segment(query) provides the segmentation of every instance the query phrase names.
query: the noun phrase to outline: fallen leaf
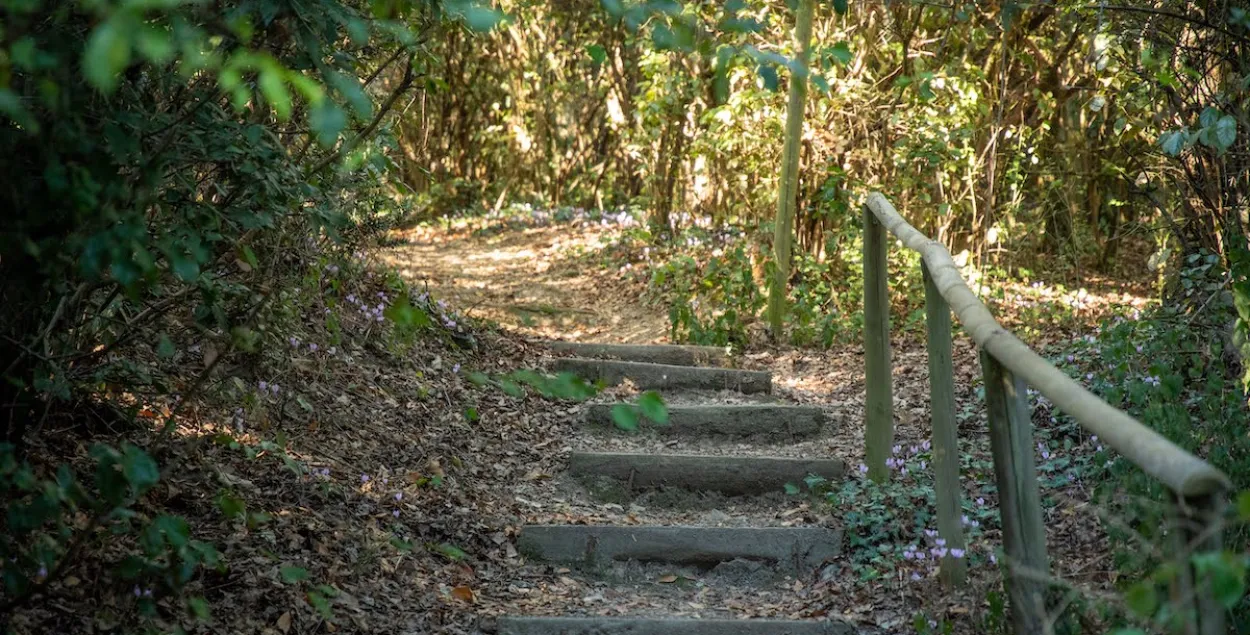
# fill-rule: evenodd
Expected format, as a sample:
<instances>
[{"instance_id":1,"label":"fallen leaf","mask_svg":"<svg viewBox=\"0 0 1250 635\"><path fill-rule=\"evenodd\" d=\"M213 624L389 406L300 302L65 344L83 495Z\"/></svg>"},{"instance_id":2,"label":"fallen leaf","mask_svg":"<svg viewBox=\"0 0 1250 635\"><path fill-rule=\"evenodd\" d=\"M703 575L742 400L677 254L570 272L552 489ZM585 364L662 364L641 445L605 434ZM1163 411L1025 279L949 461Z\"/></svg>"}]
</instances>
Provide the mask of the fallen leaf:
<instances>
[{"instance_id":1,"label":"fallen leaf","mask_svg":"<svg viewBox=\"0 0 1250 635\"><path fill-rule=\"evenodd\" d=\"M673 583L678 580L678 576L670 574L659 578L658 582L663 583Z\"/></svg>"},{"instance_id":2,"label":"fallen leaf","mask_svg":"<svg viewBox=\"0 0 1250 635\"><path fill-rule=\"evenodd\" d=\"M286 612L279 617L277 621L277 627L281 632L286 633L291 629L292 616L290 612Z\"/></svg>"},{"instance_id":3,"label":"fallen leaf","mask_svg":"<svg viewBox=\"0 0 1250 635\"><path fill-rule=\"evenodd\" d=\"M475 602L476 598L474 591L468 586L463 585L452 588L451 595L456 598L470 603Z\"/></svg>"}]
</instances>

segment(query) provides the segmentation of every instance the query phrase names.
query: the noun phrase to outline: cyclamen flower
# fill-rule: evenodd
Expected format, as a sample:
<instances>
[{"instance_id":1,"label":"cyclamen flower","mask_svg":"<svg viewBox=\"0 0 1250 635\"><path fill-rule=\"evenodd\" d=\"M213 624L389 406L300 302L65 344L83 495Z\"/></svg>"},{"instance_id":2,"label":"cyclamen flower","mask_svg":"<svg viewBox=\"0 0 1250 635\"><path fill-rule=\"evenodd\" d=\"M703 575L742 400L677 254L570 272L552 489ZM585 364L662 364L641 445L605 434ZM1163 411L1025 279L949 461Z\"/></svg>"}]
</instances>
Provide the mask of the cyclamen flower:
<instances>
[{"instance_id":1,"label":"cyclamen flower","mask_svg":"<svg viewBox=\"0 0 1250 635\"><path fill-rule=\"evenodd\" d=\"M989 560L991 564L997 564L997 559L995 554L990 552L989 556Z\"/></svg>"},{"instance_id":2,"label":"cyclamen flower","mask_svg":"<svg viewBox=\"0 0 1250 635\"><path fill-rule=\"evenodd\" d=\"M894 445L892 449L892 453L894 454L898 454L902 451L902 446L900 445Z\"/></svg>"},{"instance_id":3,"label":"cyclamen flower","mask_svg":"<svg viewBox=\"0 0 1250 635\"><path fill-rule=\"evenodd\" d=\"M921 576L918 573L914 572L911 574L911 578L913 581L917 581L921 580Z\"/></svg>"},{"instance_id":4,"label":"cyclamen flower","mask_svg":"<svg viewBox=\"0 0 1250 635\"><path fill-rule=\"evenodd\" d=\"M263 392L267 392L268 390L268 384L267 382L262 380L258 382L258 386L259 390Z\"/></svg>"},{"instance_id":5,"label":"cyclamen flower","mask_svg":"<svg viewBox=\"0 0 1250 635\"><path fill-rule=\"evenodd\" d=\"M939 547L944 547L946 544L946 540L940 537L935 539L935 544Z\"/></svg>"},{"instance_id":6,"label":"cyclamen flower","mask_svg":"<svg viewBox=\"0 0 1250 635\"><path fill-rule=\"evenodd\" d=\"M394 497L396 501L401 501L403 497L403 492L401 491L395 493Z\"/></svg>"},{"instance_id":7,"label":"cyclamen flower","mask_svg":"<svg viewBox=\"0 0 1250 635\"><path fill-rule=\"evenodd\" d=\"M950 555L954 558L959 559L964 557L965 553L965 549L952 548L950 551Z\"/></svg>"},{"instance_id":8,"label":"cyclamen flower","mask_svg":"<svg viewBox=\"0 0 1250 635\"><path fill-rule=\"evenodd\" d=\"M367 483L370 479L370 477L366 474L361 474L360 479L362 483Z\"/></svg>"},{"instance_id":9,"label":"cyclamen flower","mask_svg":"<svg viewBox=\"0 0 1250 635\"><path fill-rule=\"evenodd\" d=\"M858 469L861 474L867 474L869 470L867 466L863 463L859 464Z\"/></svg>"},{"instance_id":10,"label":"cyclamen flower","mask_svg":"<svg viewBox=\"0 0 1250 635\"><path fill-rule=\"evenodd\" d=\"M948 553L948 549L941 547L934 547L931 551L936 557L941 558L946 557Z\"/></svg>"},{"instance_id":11,"label":"cyclamen flower","mask_svg":"<svg viewBox=\"0 0 1250 635\"><path fill-rule=\"evenodd\" d=\"M400 510L397 509L392 512L393 517L398 518L400 517Z\"/></svg>"},{"instance_id":12,"label":"cyclamen flower","mask_svg":"<svg viewBox=\"0 0 1250 635\"><path fill-rule=\"evenodd\" d=\"M980 497L979 496L976 500L976 504L979 506L984 506L985 502L984 498Z\"/></svg>"},{"instance_id":13,"label":"cyclamen flower","mask_svg":"<svg viewBox=\"0 0 1250 635\"><path fill-rule=\"evenodd\" d=\"M921 447L924 451L928 451L929 450L931 446L930 441L927 440L923 442Z\"/></svg>"},{"instance_id":14,"label":"cyclamen flower","mask_svg":"<svg viewBox=\"0 0 1250 635\"><path fill-rule=\"evenodd\" d=\"M298 348L300 344L300 340L296 337L292 336L288 340L290 345L294 348Z\"/></svg>"},{"instance_id":15,"label":"cyclamen flower","mask_svg":"<svg viewBox=\"0 0 1250 635\"><path fill-rule=\"evenodd\" d=\"M924 459L919 462L919 469L923 471L925 468L926 470L927 463Z\"/></svg>"},{"instance_id":16,"label":"cyclamen flower","mask_svg":"<svg viewBox=\"0 0 1250 635\"><path fill-rule=\"evenodd\" d=\"M319 347L316 343L310 343L309 346L309 350L314 353L318 351Z\"/></svg>"},{"instance_id":17,"label":"cyclamen flower","mask_svg":"<svg viewBox=\"0 0 1250 635\"><path fill-rule=\"evenodd\" d=\"M925 529L924 531L925 535L929 537L933 537L937 536L938 531L930 529Z\"/></svg>"}]
</instances>

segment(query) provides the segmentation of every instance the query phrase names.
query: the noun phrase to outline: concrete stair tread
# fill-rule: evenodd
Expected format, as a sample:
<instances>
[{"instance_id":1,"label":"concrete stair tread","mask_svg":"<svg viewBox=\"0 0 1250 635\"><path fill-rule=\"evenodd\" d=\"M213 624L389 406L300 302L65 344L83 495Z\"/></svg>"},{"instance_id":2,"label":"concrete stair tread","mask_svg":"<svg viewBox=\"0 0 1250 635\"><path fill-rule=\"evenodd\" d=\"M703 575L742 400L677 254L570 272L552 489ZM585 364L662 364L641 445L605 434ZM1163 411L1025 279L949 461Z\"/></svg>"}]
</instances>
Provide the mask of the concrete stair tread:
<instances>
[{"instance_id":1,"label":"concrete stair tread","mask_svg":"<svg viewBox=\"0 0 1250 635\"><path fill-rule=\"evenodd\" d=\"M731 496L764 495L783 492L787 483L800 485L809 474L816 474L830 480L839 480L845 471L845 463L839 459L817 459L762 456L591 452L572 452L569 458L569 475L581 479L608 479L625 483L628 489L678 488L695 492L714 492Z\"/></svg>"},{"instance_id":2,"label":"concrete stair tread","mask_svg":"<svg viewBox=\"0 0 1250 635\"><path fill-rule=\"evenodd\" d=\"M668 408L669 420L665 425L643 420L642 425L660 435L684 437L751 438L770 440L789 440L812 436L820 433L829 420L827 416L819 407L776 404L736 404L676 405L670 404ZM585 410L585 420L590 427L616 430L612 415L613 404L591 404Z\"/></svg>"},{"instance_id":3,"label":"concrete stair tread","mask_svg":"<svg viewBox=\"0 0 1250 635\"><path fill-rule=\"evenodd\" d=\"M569 525L525 525L521 529L517 547L521 553L537 561L598 569L618 563L655 563L677 566L689 566L710 570L724 564L740 561L760 564L771 572L796 575L808 573L840 554L842 536L839 530L823 527L717 527L671 526Z\"/></svg>"},{"instance_id":4,"label":"concrete stair tread","mask_svg":"<svg viewBox=\"0 0 1250 635\"><path fill-rule=\"evenodd\" d=\"M501 617L498 622L500 635L664 635L668 634L679 635L851 635L856 631L848 624L836 621L812 621L757 619L709 619L630 617Z\"/></svg>"},{"instance_id":5,"label":"concrete stair tread","mask_svg":"<svg viewBox=\"0 0 1250 635\"><path fill-rule=\"evenodd\" d=\"M730 390L745 393L771 393L771 373L764 371L751 371L735 369L698 367L572 357L552 359L551 368L557 372L571 372L591 382L601 381L609 385L618 385L628 380L642 390L679 390L683 389Z\"/></svg>"},{"instance_id":6,"label":"concrete stair tread","mask_svg":"<svg viewBox=\"0 0 1250 635\"><path fill-rule=\"evenodd\" d=\"M722 347L664 344L628 344L549 341L545 344L550 350L560 353L568 353L584 358L603 358L627 361L686 366L723 366L728 358L727 349Z\"/></svg>"}]
</instances>

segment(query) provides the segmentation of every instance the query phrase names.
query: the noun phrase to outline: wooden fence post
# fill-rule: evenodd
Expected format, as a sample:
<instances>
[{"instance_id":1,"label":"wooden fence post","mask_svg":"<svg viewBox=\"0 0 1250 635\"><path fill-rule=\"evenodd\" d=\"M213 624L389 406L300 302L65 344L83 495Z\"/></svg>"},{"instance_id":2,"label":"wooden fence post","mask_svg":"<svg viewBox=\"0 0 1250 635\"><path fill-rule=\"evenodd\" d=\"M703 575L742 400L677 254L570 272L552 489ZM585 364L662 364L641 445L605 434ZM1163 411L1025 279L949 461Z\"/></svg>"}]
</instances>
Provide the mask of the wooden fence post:
<instances>
[{"instance_id":1,"label":"wooden fence post","mask_svg":"<svg viewBox=\"0 0 1250 635\"><path fill-rule=\"evenodd\" d=\"M1007 585L1014 635L1043 635L1045 631L1047 583L1043 579L1049 572L1045 528L1043 522L1040 495L1034 458L1033 437L1025 384L983 348L980 355L983 374L991 443L998 494L1003 537L1009 568Z\"/></svg>"},{"instance_id":2,"label":"wooden fence post","mask_svg":"<svg viewBox=\"0 0 1250 635\"><path fill-rule=\"evenodd\" d=\"M959 451L955 413L952 349L952 326L949 306L934 282L926 264L922 259L921 266L925 289L927 346L931 403L932 451L939 533L950 549L965 549L962 521ZM941 563L942 582L948 586L961 586L966 579L966 563L964 559L947 556Z\"/></svg>"},{"instance_id":3,"label":"wooden fence post","mask_svg":"<svg viewBox=\"0 0 1250 635\"><path fill-rule=\"evenodd\" d=\"M864 273L864 311L866 403L865 422L865 451L869 477L878 482L884 482L889 475L886 463L893 443L892 380L889 323L888 267L887 260L888 238L886 230L866 204L863 209L864 233L863 269Z\"/></svg>"},{"instance_id":4,"label":"wooden fence post","mask_svg":"<svg viewBox=\"0 0 1250 635\"><path fill-rule=\"evenodd\" d=\"M1190 558L1197 552L1218 552L1222 547L1222 536L1224 521L1225 498L1221 492L1213 495L1185 498L1176 496L1177 509L1176 554L1179 573L1177 596L1193 613L1186 616L1185 632L1200 635L1225 635L1227 631L1225 609L1215 597L1210 580L1203 577L1200 571L1195 570Z\"/></svg>"}]
</instances>

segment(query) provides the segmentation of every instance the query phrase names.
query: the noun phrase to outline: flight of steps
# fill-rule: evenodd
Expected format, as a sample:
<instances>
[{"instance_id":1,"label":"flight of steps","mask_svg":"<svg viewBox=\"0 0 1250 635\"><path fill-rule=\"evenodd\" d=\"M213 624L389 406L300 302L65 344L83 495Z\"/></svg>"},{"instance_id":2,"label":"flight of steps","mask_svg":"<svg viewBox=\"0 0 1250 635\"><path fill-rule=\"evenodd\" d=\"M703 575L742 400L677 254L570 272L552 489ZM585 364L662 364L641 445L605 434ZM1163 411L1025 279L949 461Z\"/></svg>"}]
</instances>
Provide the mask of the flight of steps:
<instances>
[{"instance_id":1,"label":"flight of steps","mask_svg":"<svg viewBox=\"0 0 1250 635\"><path fill-rule=\"evenodd\" d=\"M590 492L684 492L690 496L720 495L729 500L777 501L787 483L800 484L812 473L836 482L846 470L843 462L832 457L710 453L690 451L714 443L777 447L814 438L829 423L819 408L766 402L772 388L771 373L730 368L723 349L693 346L584 344L549 342L553 352L574 356L554 359L551 368L614 385L629 380L640 390L658 390L669 402L669 424L634 433L614 429L610 404L592 404L583 409L585 427L613 450L632 442L628 434L652 434L671 440L661 447L686 445L687 451L574 451L569 457L568 478L597 485ZM780 579L809 582L819 567L839 556L842 536L838 530L820 525L780 526L674 524L635 525L533 524L522 527L517 547L533 563L540 563L586 579L606 580L627 598L633 589L652 587L663 571L684 570L708 584L769 585ZM856 631L845 623L828 620L735 619L727 609L713 618L670 617L647 614L609 617L593 615L532 616L512 615L498 619L499 635L848 635ZM756 395L757 402L742 403L745 395Z\"/></svg>"}]
</instances>

